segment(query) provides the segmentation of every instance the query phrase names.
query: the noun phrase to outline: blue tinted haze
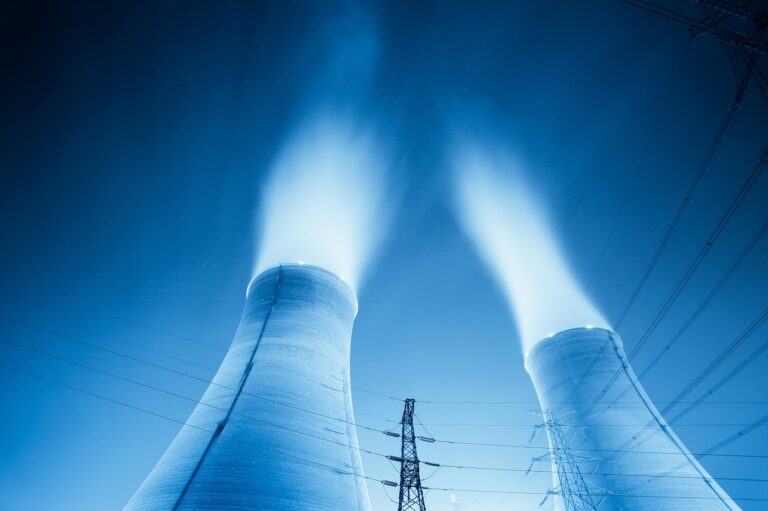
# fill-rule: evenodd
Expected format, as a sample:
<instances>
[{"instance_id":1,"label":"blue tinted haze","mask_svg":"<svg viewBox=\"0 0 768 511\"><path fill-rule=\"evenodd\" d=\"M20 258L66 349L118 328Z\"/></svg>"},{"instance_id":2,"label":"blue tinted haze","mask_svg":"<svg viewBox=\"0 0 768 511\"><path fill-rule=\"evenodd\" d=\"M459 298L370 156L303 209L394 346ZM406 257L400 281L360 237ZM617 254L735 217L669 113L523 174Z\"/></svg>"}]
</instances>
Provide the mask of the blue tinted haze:
<instances>
[{"instance_id":1,"label":"blue tinted haze","mask_svg":"<svg viewBox=\"0 0 768 511\"><path fill-rule=\"evenodd\" d=\"M182 421L195 404L87 368L92 367L198 399L206 386L177 372L208 378L215 371L237 327L246 286L256 265L273 263L265 240L291 241L261 219L298 212L269 193L276 188L310 193L329 184L301 165L290 171L295 188L277 178L284 155L330 163L328 180L340 177L323 140L354 148L348 153L369 178L335 189L330 219L346 226L330 246L355 240L343 254L358 289L359 306L352 347L353 394L358 423L380 429L396 428L404 397L413 397L426 434L441 439L527 446L537 420L534 390L523 368L521 338L506 294L467 231L455 199L455 156L464 135L522 163L520 171L571 279L608 324L615 324L638 285L730 105L736 85L723 45L706 35L691 41L685 29L613 1L575 2L552 0L536 2L266 2L29 3L3 16L2 181L0 188L0 353L2 364ZM0 508L14 510L120 510L177 433L179 424L12 370L0 367ZM768 219L768 177L762 175L633 362L640 371L693 319L668 353L641 380L657 403L673 398L762 312L768 299L768 239L760 238L739 258ZM630 352L705 243L761 155L768 131L768 106L753 82L665 250L618 330ZM552 482L545 465L531 473L441 469L428 479L427 502L431 511L535 509ZM768 357L762 353L675 427L692 452L703 451L768 413ZM724 447L701 462L734 498L768 498L766 477L768 448L765 426ZM525 469L546 443L538 434L529 448L420 443L421 459L450 464ZM765 342L768 328L762 326L688 398L693 401ZM394 455L400 450L396 438L360 430L360 447ZM362 455L368 476L396 481L397 473L386 460ZM374 510L396 509L381 485L368 484ZM319 143L320 153L293 152L297 139ZM744 510L763 510L766 502L742 501ZM319 121L339 128L313 137ZM501 490L509 494L458 492L467 489ZM515 175L500 167L505 182ZM693 9L681 0L674 7Z\"/></svg>"}]
</instances>

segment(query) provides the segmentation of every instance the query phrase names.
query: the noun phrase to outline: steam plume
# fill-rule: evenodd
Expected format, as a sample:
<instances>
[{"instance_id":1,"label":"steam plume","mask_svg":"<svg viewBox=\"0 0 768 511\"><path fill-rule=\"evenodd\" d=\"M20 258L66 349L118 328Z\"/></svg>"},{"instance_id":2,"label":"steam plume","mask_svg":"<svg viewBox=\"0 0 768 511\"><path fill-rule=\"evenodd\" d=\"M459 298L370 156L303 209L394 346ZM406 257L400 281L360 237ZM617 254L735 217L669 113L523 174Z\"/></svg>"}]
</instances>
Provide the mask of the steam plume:
<instances>
[{"instance_id":1,"label":"steam plume","mask_svg":"<svg viewBox=\"0 0 768 511\"><path fill-rule=\"evenodd\" d=\"M287 143L276 159L269 182L264 189L261 211L261 236L254 274L280 263L303 262L324 267L346 280L354 288L358 285L371 258L382 239L390 216L384 200L386 185L383 166L383 156L372 133L341 114L331 113L316 116L301 127Z\"/></svg>"},{"instance_id":2,"label":"steam plume","mask_svg":"<svg viewBox=\"0 0 768 511\"><path fill-rule=\"evenodd\" d=\"M571 328L590 325L608 328L607 322L583 292L569 268L547 222L546 215L531 193L518 167L507 155L488 152L482 148L465 146L454 155L456 199L459 219L465 231L505 294L516 320L524 352L527 353L534 344L555 332Z\"/></svg>"}]
</instances>

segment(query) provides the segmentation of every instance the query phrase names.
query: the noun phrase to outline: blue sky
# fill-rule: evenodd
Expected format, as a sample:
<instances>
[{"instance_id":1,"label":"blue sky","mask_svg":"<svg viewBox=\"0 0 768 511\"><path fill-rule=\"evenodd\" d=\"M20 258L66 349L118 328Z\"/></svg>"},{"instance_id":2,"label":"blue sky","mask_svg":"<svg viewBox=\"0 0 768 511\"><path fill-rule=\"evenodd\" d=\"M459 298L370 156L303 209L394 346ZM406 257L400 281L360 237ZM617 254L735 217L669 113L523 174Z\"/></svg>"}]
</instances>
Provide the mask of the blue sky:
<instances>
[{"instance_id":1,"label":"blue sky","mask_svg":"<svg viewBox=\"0 0 768 511\"><path fill-rule=\"evenodd\" d=\"M332 104L377 124L387 158L394 217L361 285L352 352L352 384L392 396L416 398L416 412L436 438L526 445L536 422L534 392L524 368L516 326L504 296L463 233L454 209L450 153L457 136L472 136L502 147L525 163L528 180L544 206L576 279L611 324L621 314L661 239L730 104L736 85L722 44L706 36L690 41L685 29L608 0L592 2L439 2L346 4L322 2L228 3L214 7L206 2L33 4L3 17L5 43L0 228L0 356L5 364L184 421L192 404L12 346L9 341L198 398L204 384L109 353L98 346L207 378L223 354L194 340L226 348L236 328L259 237L253 221L271 162L308 112ZM179 430L174 423L0 368L0 492L3 510L120 509ZM708 237L758 159L766 141L768 106L753 83L674 235L619 331L631 350ZM761 239L668 355L642 381L657 402L672 398L761 312L768 298L768 240ZM768 177L761 177L635 361L643 368L694 312L768 218ZM675 430L693 452L703 450L767 413L768 359L764 354L681 422ZM538 450L423 444L422 459L445 463L526 468ZM547 491L549 475L443 470L426 483L441 487ZM430 510L534 509L542 496L455 493L432 491L426 499ZM354 390L359 423L386 429L402 414L401 402ZM720 456L701 460L715 478L745 478L768 472L768 459ZM762 327L698 391L708 388L766 340ZM762 428L720 452L768 455L768 436ZM768 483L722 480L732 497L768 497ZM400 448L395 439L361 430L360 447L395 454ZM368 476L396 480L391 465L364 456ZM381 486L369 485L374 509L393 509ZM744 510L760 510L762 504L744 502Z\"/></svg>"}]
</instances>

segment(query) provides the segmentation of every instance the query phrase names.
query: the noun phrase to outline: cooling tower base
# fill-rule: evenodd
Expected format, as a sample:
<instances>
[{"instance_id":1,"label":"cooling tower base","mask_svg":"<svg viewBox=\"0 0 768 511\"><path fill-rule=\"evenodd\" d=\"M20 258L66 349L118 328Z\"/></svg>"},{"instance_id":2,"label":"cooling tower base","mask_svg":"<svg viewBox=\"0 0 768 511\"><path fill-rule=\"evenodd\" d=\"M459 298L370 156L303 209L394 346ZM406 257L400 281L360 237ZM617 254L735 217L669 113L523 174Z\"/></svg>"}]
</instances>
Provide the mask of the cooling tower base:
<instances>
[{"instance_id":1,"label":"cooling tower base","mask_svg":"<svg viewBox=\"0 0 768 511\"><path fill-rule=\"evenodd\" d=\"M532 378L542 409L555 420L548 430L557 508L568 510L565 501L575 493L561 489L580 482L594 502L601 502L600 509L636 511L740 510L690 453L660 415L642 388L627 360L620 337L615 333L601 328L577 328L561 332L540 342L532 348L526 359L526 368Z\"/></svg>"},{"instance_id":2,"label":"cooling tower base","mask_svg":"<svg viewBox=\"0 0 768 511\"><path fill-rule=\"evenodd\" d=\"M305 265L285 265L264 271L249 286L246 304L236 336L210 387L178 435L125 508L126 511L241 511L259 509L281 511L368 511L370 506L354 430L349 373L349 354L352 325L358 308L355 295L343 281L321 268Z\"/></svg>"}]
</instances>

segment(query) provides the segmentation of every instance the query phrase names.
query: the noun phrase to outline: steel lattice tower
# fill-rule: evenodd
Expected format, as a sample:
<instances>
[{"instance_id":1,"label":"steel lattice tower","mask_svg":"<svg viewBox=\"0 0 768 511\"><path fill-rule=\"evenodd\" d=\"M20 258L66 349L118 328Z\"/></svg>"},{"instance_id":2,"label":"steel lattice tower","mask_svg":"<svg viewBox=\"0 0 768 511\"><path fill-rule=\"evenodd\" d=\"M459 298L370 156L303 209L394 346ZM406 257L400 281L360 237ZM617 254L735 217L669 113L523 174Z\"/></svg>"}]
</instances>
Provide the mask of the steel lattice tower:
<instances>
[{"instance_id":1,"label":"steel lattice tower","mask_svg":"<svg viewBox=\"0 0 768 511\"><path fill-rule=\"evenodd\" d=\"M400 484L398 511L411 510L426 511L419 470L419 461L416 446L416 439L413 422L415 399L406 399L402 418L401 457Z\"/></svg>"},{"instance_id":2,"label":"steel lattice tower","mask_svg":"<svg viewBox=\"0 0 768 511\"><path fill-rule=\"evenodd\" d=\"M584 480L579 467L563 435L563 429L556 414L550 410L543 410L545 426L549 435L551 444L551 460L555 465L557 472L559 486L553 492L560 495L567 511L596 511L597 507L592 497L591 491Z\"/></svg>"}]
</instances>

